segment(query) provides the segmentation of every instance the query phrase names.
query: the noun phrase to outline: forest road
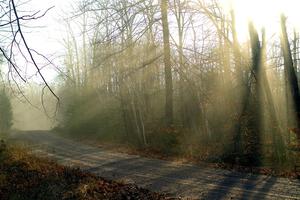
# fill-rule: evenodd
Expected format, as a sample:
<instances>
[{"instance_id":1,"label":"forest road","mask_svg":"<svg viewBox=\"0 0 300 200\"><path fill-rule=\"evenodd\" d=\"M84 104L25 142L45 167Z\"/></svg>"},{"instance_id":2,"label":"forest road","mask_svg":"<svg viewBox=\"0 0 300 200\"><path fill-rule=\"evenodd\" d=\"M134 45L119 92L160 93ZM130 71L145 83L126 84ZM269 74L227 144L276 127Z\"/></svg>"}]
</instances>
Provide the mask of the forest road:
<instances>
[{"instance_id":1,"label":"forest road","mask_svg":"<svg viewBox=\"0 0 300 200\"><path fill-rule=\"evenodd\" d=\"M292 180L268 176L234 172L226 170L202 167L188 164L180 164L172 162L155 159L145 158L139 156L113 152L99 147L94 147L67 139L61 137L48 131L22 131L11 134L11 137L17 141L21 140L23 142L30 143L33 152L39 155L51 157L61 164L66 165L76 166L105 178L115 180L122 180L128 183L133 183L141 187L149 189L153 191L166 192L185 199L193 198L194 199L253 199L257 200L266 199L300 199L300 180Z\"/></svg>"}]
</instances>

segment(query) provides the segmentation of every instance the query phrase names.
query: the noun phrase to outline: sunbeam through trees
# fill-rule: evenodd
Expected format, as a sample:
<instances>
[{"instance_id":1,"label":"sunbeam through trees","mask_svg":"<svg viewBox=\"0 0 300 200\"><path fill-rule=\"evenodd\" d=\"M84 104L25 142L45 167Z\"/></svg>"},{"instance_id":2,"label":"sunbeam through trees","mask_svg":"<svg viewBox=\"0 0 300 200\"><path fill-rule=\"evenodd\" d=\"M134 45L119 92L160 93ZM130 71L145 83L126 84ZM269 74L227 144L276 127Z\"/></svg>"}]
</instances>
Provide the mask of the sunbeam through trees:
<instances>
[{"instance_id":1,"label":"sunbeam through trees","mask_svg":"<svg viewBox=\"0 0 300 200\"><path fill-rule=\"evenodd\" d=\"M63 54L57 57L58 62L53 61L32 47L27 37L35 20L46 18L52 7L39 11L25 9L28 2L9 0L0 2L0 36L1 40L0 95L0 133L22 128L22 121L48 126L39 114L44 113L51 123L48 128L65 137L91 141L99 144L122 145L139 154L214 163L226 166L241 166L253 168L266 168L298 173L300 149L299 33L299 28L295 19L300 17L292 7L297 7L297 3L290 1L288 6L281 0L272 1L266 0L260 5L259 1L246 1L245 5L233 0L73 0L68 10L61 14L58 26L63 27L57 39L60 43ZM55 78L51 80L46 70L49 65L54 66L56 70ZM40 112L38 115L20 105L23 101ZM29 68L34 72L34 78L28 75ZM39 45L46 49L48 42Z\"/></svg>"}]
</instances>

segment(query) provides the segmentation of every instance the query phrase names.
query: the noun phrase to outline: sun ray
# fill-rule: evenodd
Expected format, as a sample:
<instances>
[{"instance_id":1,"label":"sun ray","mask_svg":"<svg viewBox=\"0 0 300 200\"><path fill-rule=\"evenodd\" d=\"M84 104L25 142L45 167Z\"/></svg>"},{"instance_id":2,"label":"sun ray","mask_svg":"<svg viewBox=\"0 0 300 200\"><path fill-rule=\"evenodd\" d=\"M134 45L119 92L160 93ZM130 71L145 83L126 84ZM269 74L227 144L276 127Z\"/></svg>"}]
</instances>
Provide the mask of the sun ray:
<instances>
[{"instance_id":1,"label":"sun ray","mask_svg":"<svg viewBox=\"0 0 300 200\"><path fill-rule=\"evenodd\" d=\"M233 0L221 0L221 3L226 11L229 12L232 8L236 14L236 20L237 30L239 37L239 41L244 41L248 36L248 29L247 25L249 21L252 21L255 26L258 30L265 28L268 36L272 35L279 32L280 26L280 16L283 12L288 18L288 23L294 28L299 29L300 25L299 20L300 16L299 9L300 5L300 1L294 0Z\"/></svg>"}]
</instances>

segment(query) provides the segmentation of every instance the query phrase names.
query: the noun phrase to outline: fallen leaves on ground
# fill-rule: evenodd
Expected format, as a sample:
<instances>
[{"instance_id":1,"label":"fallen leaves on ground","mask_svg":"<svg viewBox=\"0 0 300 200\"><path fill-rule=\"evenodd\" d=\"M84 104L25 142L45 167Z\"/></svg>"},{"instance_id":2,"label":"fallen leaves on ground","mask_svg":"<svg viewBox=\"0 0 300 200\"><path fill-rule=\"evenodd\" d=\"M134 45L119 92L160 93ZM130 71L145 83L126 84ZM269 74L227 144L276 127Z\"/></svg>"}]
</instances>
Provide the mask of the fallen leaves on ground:
<instances>
[{"instance_id":1,"label":"fallen leaves on ground","mask_svg":"<svg viewBox=\"0 0 300 200\"><path fill-rule=\"evenodd\" d=\"M151 199L155 200L166 199L173 199L164 194L154 193L132 184L125 184L113 181L106 180L89 173L84 172L79 169L72 168L59 165L53 161L46 159L37 158L27 153L27 149L12 147L7 148L5 145L0 145L0 199L3 200L10 199L19 200L30 200L34 199L53 200L63 199L68 200L82 199L86 200L101 199L123 200L139 199L144 200Z\"/></svg>"}]
</instances>

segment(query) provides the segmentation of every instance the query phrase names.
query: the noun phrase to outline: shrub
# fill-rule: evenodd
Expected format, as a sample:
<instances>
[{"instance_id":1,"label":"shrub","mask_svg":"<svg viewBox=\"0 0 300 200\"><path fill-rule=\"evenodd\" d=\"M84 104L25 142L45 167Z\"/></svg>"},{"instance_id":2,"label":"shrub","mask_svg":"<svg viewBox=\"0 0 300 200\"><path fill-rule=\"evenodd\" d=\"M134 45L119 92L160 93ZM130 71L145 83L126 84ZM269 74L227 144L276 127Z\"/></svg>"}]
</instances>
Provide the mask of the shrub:
<instances>
[{"instance_id":1,"label":"shrub","mask_svg":"<svg viewBox=\"0 0 300 200\"><path fill-rule=\"evenodd\" d=\"M180 138L182 137L182 131L180 128L176 127L160 127L162 128L158 128L152 132L148 135L149 138L149 142L151 149L167 155L176 155L178 154L180 150L179 146L180 142Z\"/></svg>"},{"instance_id":2,"label":"shrub","mask_svg":"<svg viewBox=\"0 0 300 200\"><path fill-rule=\"evenodd\" d=\"M5 90L1 90L3 91L0 91L0 132L3 133L7 133L10 129L13 123L12 122L13 115L12 112L12 108L10 100Z\"/></svg>"},{"instance_id":3,"label":"shrub","mask_svg":"<svg viewBox=\"0 0 300 200\"><path fill-rule=\"evenodd\" d=\"M100 96L95 92L90 92L86 91L81 93L70 90L65 92L63 96L63 102L62 109L60 112L60 122L59 126L63 129L60 131L71 136L83 136L87 137L89 136L96 137L100 139L111 141L121 141L123 136L125 136L122 121L122 116L119 108L120 106L118 100L113 99L106 96L104 94Z\"/></svg>"}]
</instances>

